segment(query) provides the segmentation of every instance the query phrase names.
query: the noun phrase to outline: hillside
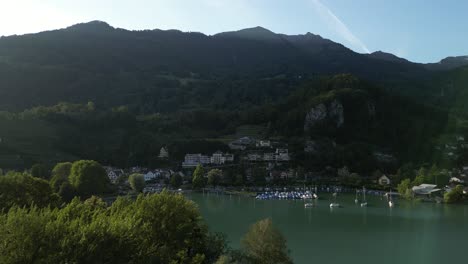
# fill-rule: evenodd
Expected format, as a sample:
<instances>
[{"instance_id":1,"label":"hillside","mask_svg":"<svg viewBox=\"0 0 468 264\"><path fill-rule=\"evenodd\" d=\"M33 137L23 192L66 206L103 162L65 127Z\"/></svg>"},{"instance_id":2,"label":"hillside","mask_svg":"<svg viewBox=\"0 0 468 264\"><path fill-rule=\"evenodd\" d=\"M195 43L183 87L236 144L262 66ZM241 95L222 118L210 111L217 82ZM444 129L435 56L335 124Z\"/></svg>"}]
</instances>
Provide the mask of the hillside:
<instances>
[{"instance_id":1,"label":"hillside","mask_svg":"<svg viewBox=\"0 0 468 264\"><path fill-rule=\"evenodd\" d=\"M186 33L174 30L131 31L115 28L103 22L95 21L48 32L0 38L0 111L0 167L26 167L38 161L49 162L79 158L93 159L122 167L135 165L154 166L158 164L156 157L161 146L169 146L175 162L188 152L211 152L226 148L226 142L234 136L242 136L242 128L255 127L260 137L279 138L290 144L292 150L297 156L296 165L319 169L328 166L348 166L357 171L366 171L376 167L394 167L404 162L438 162L441 156L434 151L435 144L441 144L454 135L467 135L468 110L465 105L468 68L457 68L450 70L429 70L427 65L413 63L388 53L358 54L339 44L310 33L294 36L275 33L260 27L208 36L200 33Z\"/></svg>"},{"instance_id":2,"label":"hillside","mask_svg":"<svg viewBox=\"0 0 468 264\"><path fill-rule=\"evenodd\" d=\"M309 33L302 35L290 36L274 33L262 28L255 28L209 36L199 33L186 33L174 30L163 31L159 30L131 31L115 28L103 22L93 22L80 24L64 29L20 36L0 37L0 109L19 110L40 105L53 105L61 101L84 103L91 101L108 106L129 105L141 112L168 111L207 104L196 99L197 95L204 94L212 95L203 99L215 104L223 104L216 98L227 98L231 93L246 94L244 103L255 105L260 101L276 100L284 96L282 90L290 88L298 79L325 74L350 73L362 78L396 87L401 83L425 77L428 71L421 65L369 57L352 51L342 45ZM280 90L262 91L264 86L276 86L267 81L278 76L282 78ZM255 93L261 93L263 98L256 98Z\"/></svg>"}]
</instances>

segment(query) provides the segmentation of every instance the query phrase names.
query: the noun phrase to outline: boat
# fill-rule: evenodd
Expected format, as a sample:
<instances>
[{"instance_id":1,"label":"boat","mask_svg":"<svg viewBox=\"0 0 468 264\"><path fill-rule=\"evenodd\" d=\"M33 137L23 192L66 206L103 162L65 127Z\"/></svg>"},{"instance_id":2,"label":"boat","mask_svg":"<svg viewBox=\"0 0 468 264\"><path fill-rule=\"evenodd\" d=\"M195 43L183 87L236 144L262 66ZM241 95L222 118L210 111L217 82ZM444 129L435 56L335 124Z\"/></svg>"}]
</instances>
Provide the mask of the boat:
<instances>
[{"instance_id":1,"label":"boat","mask_svg":"<svg viewBox=\"0 0 468 264\"><path fill-rule=\"evenodd\" d=\"M312 203L305 203L304 206L305 208L309 208L314 207L314 204Z\"/></svg>"},{"instance_id":2,"label":"boat","mask_svg":"<svg viewBox=\"0 0 468 264\"><path fill-rule=\"evenodd\" d=\"M356 189L355 203L356 204L359 202L358 197L358 190Z\"/></svg>"},{"instance_id":3,"label":"boat","mask_svg":"<svg viewBox=\"0 0 468 264\"><path fill-rule=\"evenodd\" d=\"M359 205L362 207L367 207L368 204L366 200L366 190L364 186L363 189L363 202Z\"/></svg>"},{"instance_id":4,"label":"boat","mask_svg":"<svg viewBox=\"0 0 468 264\"><path fill-rule=\"evenodd\" d=\"M388 204L390 208L393 208L394 207L394 203L392 199L391 190L390 191L387 195L388 195Z\"/></svg>"},{"instance_id":5,"label":"boat","mask_svg":"<svg viewBox=\"0 0 468 264\"><path fill-rule=\"evenodd\" d=\"M336 202L337 195L336 191L335 193L333 193L334 198L334 202L330 203L330 208L335 208L340 207L340 204Z\"/></svg>"}]
</instances>

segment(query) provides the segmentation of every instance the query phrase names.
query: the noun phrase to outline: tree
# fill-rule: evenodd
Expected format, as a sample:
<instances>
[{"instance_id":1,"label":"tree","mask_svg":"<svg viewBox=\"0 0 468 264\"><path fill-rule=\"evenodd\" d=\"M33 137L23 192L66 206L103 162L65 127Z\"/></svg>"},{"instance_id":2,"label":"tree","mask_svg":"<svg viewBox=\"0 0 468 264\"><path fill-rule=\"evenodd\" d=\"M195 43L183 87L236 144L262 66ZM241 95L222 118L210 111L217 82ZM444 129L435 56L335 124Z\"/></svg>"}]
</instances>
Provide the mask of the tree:
<instances>
[{"instance_id":1,"label":"tree","mask_svg":"<svg viewBox=\"0 0 468 264\"><path fill-rule=\"evenodd\" d=\"M450 191L444 194L444 201L447 203L455 203L460 202L462 201L464 197L464 193L463 192L464 188L462 185L458 185Z\"/></svg>"},{"instance_id":2,"label":"tree","mask_svg":"<svg viewBox=\"0 0 468 264\"><path fill-rule=\"evenodd\" d=\"M45 165L43 164L34 164L31 168L31 174L32 176L37 178L48 179L49 177L47 169Z\"/></svg>"},{"instance_id":3,"label":"tree","mask_svg":"<svg viewBox=\"0 0 468 264\"><path fill-rule=\"evenodd\" d=\"M69 181L72 187L76 190L78 195L85 197L90 196L94 194L101 194L108 191L110 182L109 181L107 174L105 170L98 162L90 160L81 160L73 163L70 171Z\"/></svg>"},{"instance_id":4,"label":"tree","mask_svg":"<svg viewBox=\"0 0 468 264\"><path fill-rule=\"evenodd\" d=\"M50 184L54 192L58 192L63 184L63 183L68 182L68 179L71 171L72 163L70 162L64 162L62 163L58 163L53 169L51 175Z\"/></svg>"},{"instance_id":5,"label":"tree","mask_svg":"<svg viewBox=\"0 0 468 264\"><path fill-rule=\"evenodd\" d=\"M131 187L135 192L141 193L146 185L143 174L135 173L130 175L128 180Z\"/></svg>"},{"instance_id":6,"label":"tree","mask_svg":"<svg viewBox=\"0 0 468 264\"><path fill-rule=\"evenodd\" d=\"M25 206L29 206L33 204L39 207L52 206L56 206L60 200L58 196L54 195L47 181L39 178L33 177L27 174L15 172L9 172L7 175L0 177L0 213L3 210L7 210L14 206L22 207Z\"/></svg>"},{"instance_id":7,"label":"tree","mask_svg":"<svg viewBox=\"0 0 468 264\"><path fill-rule=\"evenodd\" d=\"M273 225L271 219L264 219L252 225L246 235L243 237L242 242L243 249L248 259L250 259L253 263L264 264L279 263L277 264L292 263L287 247L285 238L283 236Z\"/></svg>"},{"instance_id":8,"label":"tree","mask_svg":"<svg viewBox=\"0 0 468 264\"><path fill-rule=\"evenodd\" d=\"M221 181L223 174L223 172L219 169L211 169L208 173L208 185L210 185L214 187L218 185Z\"/></svg>"},{"instance_id":9,"label":"tree","mask_svg":"<svg viewBox=\"0 0 468 264\"><path fill-rule=\"evenodd\" d=\"M205 172L204 168L200 165L198 165L195 170L193 174L192 181L192 186L197 189L204 188L206 184L206 181L204 176Z\"/></svg>"},{"instance_id":10,"label":"tree","mask_svg":"<svg viewBox=\"0 0 468 264\"><path fill-rule=\"evenodd\" d=\"M412 185L415 186L421 185L422 184L426 181L427 175L427 170L423 167L421 167L418 171L417 175L416 176L413 181Z\"/></svg>"},{"instance_id":11,"label":"tree","mask_svg":"<svg viewBox=\"0 0 468 264\"><path fill-rule=\"evenodd\" d=\"M412 185L411 184L411 180L409 179L404 179L397 185L397 189L398 191L404 198L409 199L411 198L411 189Z\"/></svg>"},{"instance_id":12,"label":"tree","mask_svg":"<svg viewBox=\"0 0 468 264\"><path fill-rule=\"evenodd\" d=\"M173 173L175 174L172 174L170 179L170 183L173 188L178 188L182 185L183 181L183 179L181 175L177 173Z\"/></svg>"},{"instance_id":13,"label":"tree","mask_svg":"<svg viewBox=\"0 0 468 264\"><path fill-rule=\"evenodd\" d=\"M109 207L98 197L91 197L83 202L78 199L74 199L62 208L16 207L0 216L0 263L163 263L204 264L214 263L225 251L226 244L224 238L218 235L209 233L195 204L182 196L164 192L160 194L140 195L137 199L119 198Z\"/></svg>"}]
</instances>

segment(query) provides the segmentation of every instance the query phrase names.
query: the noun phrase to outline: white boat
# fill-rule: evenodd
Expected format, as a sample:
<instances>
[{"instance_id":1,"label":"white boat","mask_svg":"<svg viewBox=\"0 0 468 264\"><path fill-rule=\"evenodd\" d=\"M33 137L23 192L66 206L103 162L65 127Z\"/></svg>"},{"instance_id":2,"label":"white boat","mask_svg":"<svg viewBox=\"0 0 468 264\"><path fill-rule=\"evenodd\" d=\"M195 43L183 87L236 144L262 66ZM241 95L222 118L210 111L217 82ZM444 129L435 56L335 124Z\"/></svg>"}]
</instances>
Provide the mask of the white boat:
<instances>
[{"instance_id":1,"label":"white boat","mask_svg":"<svg viewBox=\"0 0 468 264\"><path fill-rule=\"evenodd\" d=\"M337 195L336 191L335 193L333 193L334 200L335 201L330 204L330 208L335 208L340 207L340 204L336 202Z\"/></svg>"},{"instance_id":2,"label":"white boat","mask_svg":"<svg viewBox=\"0 0 468 264\"><path fill-rule=\"evenodd\" d=\"M394 207L394 203L392 199L391 190L390 191L388 194L388 204L390 208L393 208Z\"/></svg>"},{"instance_id":3,"label":"white boat","mask_svg":"<svg viewBox=\"0 0 468 264\"><path fill-rule=\"evenodd\" d=\"M316 193L314 193L313 196L314 199L318 199L318 197Z\"/></svg>"},{"instance_id":4,"label":"white boat","mask_svg":"<svg viewBox=\"0 0 468 264\"><path fill-rule=\"evenodd\" d=\"M304 206L305 208L309 208L314 207L314 204L312 203L305 203Z\"/></svg>"},{"instance_id":5,"label":"white boat","mask_svg":"<svg viewBox=\"0 0 468 264\"><path fill-rule=\"evenodd\" d=\"M356 204L358 204L359 200L358 199L358 190L356 189L355 203Z\"/></svg>"},{"instance_id":6,"label":"white boat","mask_svg":"<svg viewBox=\"0 0 468 264\"><path fill-rule=\"evenodd\" d=\"M359 205L362 207L367 207L368 204L366 200L366 190L364 186L363 189L363 202Z\"/></svg>"}]
</instances>

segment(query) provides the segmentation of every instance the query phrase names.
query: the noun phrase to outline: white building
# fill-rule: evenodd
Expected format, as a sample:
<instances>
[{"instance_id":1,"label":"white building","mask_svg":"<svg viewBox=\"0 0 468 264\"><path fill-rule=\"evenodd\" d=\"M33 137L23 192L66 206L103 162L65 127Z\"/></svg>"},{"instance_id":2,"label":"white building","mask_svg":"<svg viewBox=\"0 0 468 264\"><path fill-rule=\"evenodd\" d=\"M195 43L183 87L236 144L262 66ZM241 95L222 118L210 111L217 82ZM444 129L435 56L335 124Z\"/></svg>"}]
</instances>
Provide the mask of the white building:
<instances>
[{"instance_id":1,"label":"white building","mask_svg":"<svg viewBox=\"0 0 468 264\"><path fill-rule=\"evenodd\" d=\"M269 140L259 140L261 141L257 141L256 146L258 147L267 148L271 147L271 141Z\"/></svg>"},{"instance_id":2,"label":"white building","mask_svg":"<svg viewBox=\"0 0 468 264\"><path fill-rule=\"evenodd\" d=\"M145 182L149 181L154 180L158 177L157 173L152 171L149 171L143 175Z\"/></svg>"},{"instance_id":3,"label":"white building","mask_svg":"<svg viewBox=\"0 0 468 264\"><path fill-rule=\"evenodd\" d=\"M186 154L185 157L184 161L182 164L182 165L184 168L195 167L199 165L211 164L211 157L205 155L199 154Z\"/></svg>"},{"instance_id":4,"label":"white building","mask_svg":"<svg viewBox=\"0 0 468 264\"><path fill-rule=\"evenodd\" d=\"M111 167L104 167L106 171L108 177L111 182L115 184L120 176L124 174L124 171L121 169L119 169Z\"/></svg>"},{"instance_id":5,"label":"white building","mask_svg":"<svg viewBox=\"0 0 468 264\"><path fill-rule=\"evenodd\" d=\"M389 178L385 175L382 175L378 180L379 185L385 186L383 185L389 185L391 182Z\"/></svg>"},{"instance_id":6,"label":"white building","mask_svg":"<svg viewBox=\"0 0 468 264\"><path fill-rule=\"evenodd\" d=\"M218 151L213 154L210 159L211 164L215 164L219 165L234 161L234 156L233 154L225 153Z\"/></svg>"}]
</instances>

